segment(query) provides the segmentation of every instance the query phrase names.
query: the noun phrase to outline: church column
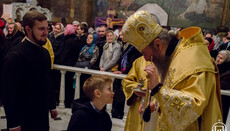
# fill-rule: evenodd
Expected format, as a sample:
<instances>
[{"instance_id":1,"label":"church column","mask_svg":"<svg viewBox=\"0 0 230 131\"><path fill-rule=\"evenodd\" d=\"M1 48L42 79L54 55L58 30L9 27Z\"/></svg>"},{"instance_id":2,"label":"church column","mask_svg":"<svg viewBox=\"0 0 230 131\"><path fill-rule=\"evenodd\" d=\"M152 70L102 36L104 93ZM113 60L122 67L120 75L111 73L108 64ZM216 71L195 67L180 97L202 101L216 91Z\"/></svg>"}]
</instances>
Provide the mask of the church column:
<instances>
[{"instance_id":1,"label":"church column","mask_svg":"<svg viewBox=\"0 0 230 131\"><path fill-rule=\"evenodd\" d=\"M79 12L81 16L82 19L80 20L83 21L87 22L89 26L91 26L93 22L93 18L94 20L93 15L93 8L94 0L81 0L81 4L82 2L80 9L81 7L81 12Z\"/></svg>"},{"instance_id":2,"label":"church column","mask_svg":"<svg viewBox=\"0 0 230 131\"><path fill-rule=\"evenodd\" d=\"M70 0L70 15L71 19L74 18L75 9L74 8L74 0Z\"/></svg>"},{"instance_id":3,"label":"church column","mask_svg":"<svg viewBox=\"0 0 230 131\"><path fill-rule=\"evenodd\" d=\"M229 4L229 0L224 0L224 5L223 9L221 22L221 26L225 26L227 24L226 21L227 12Z\"/></svg>"}]
</instances>

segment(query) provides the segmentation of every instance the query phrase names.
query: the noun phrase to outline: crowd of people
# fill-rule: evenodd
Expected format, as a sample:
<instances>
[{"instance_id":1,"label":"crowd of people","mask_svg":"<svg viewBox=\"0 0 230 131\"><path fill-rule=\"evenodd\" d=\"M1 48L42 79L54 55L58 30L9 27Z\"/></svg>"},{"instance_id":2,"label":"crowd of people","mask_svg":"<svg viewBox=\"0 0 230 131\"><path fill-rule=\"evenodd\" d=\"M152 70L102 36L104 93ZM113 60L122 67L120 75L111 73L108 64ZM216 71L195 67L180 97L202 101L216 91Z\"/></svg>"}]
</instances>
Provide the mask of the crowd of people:
<instances>
[{"instance_id":1,"label":"crowd of people","mask_svg":"<svg viewBox=\"0 0 230 131\"><path fill-rule=\"evenodd\" d=\"M68 130L84 130L84 123L80 125L79 113L83 120L88 114L84 110L96 108L105 116L103 118L94 112L94 116L100 118L108 124L108 127L98 124L98 129L111 130L111 122L104 110L104 106L112 101L102 100L111 96L113 99L112 117L122 119L124 114L124 109L125 99L130 107L126 122L125 130L128 131L156 128L160 130L183 130L190 129L197 130L198 128L211 129L211 124L218 119L222 119L221 110L221 103L223 108L223 122L225 123L227 118L229 107L228 101L230 100L230 96L222 96L222 104L219 96L219 88L229 91L230 67L230 31L226 29L221 30L215 33L208 30L203 31L199 28L195 27L187 28L183 30L168 30L155 22L154 18L146 12L137 11L138 18L134 19L128 19L122 28L114 29L109 29L105 24L95 28L89 27L86 22L82 22L74 21L70 24L64 25L60 21L53 25L48 23L47 19L39 13L35 11L31 11L23 17L23 28L19 22L15 22L11 19L4 20L2 17L0 23L0 50L1 88L0 104L4 103L7 119L7 127L13 130L16 129L29 130L38 128L33 130L48 130L48 111L52 113L52 118L57 118L57 113L55 108L58 103L60 84L60 72L53 69L53 64L57 64L82 68L111 72L115 74L127 74L127 77L123 80L114 79L113 88L114 93L108 93L110 96L101 96L103 88L92 85L92 81L103 81L99 86L111 84L110 79L106 77L98 78L83 74L80 79L80 92L81 100L74 100L74 90L73 86L75 73L71 72L67 72L65 77L65 107L70 108L72 107L74 111L69 125ZM153 126L142 119L144 109L148 107L159 114L157 118L158 123ZM44 125L39 126L31 122L33 112L41 115ZM179 104L172 101L175 98L182 105L177 108L178 113L173 112L173 107L167 104ZM146 16L139 19L146 24L140 25L134 25L129 23L137 23L137 19L142 16ZM144 92L134 91L133 87L145 88ZM110 90L110 86L106 86L106 90ZM92 123L97 120L92 117ZM219 71L220 77L215 73ZM208 118L211 122L205 122ZM96 87L91 91L92 86ZM88 109L92 104L93 108ZM215 110L212 106L216 105ZM154 24L148 24L149 21ZM102 101L102 104L96 105ZM148 90L152 90L151 94ZM40 94L44 94L42 98ZM14 119L16 115L18 119ZM149 20L146 19L148 15Z\"/></svg>"}]
</instances>

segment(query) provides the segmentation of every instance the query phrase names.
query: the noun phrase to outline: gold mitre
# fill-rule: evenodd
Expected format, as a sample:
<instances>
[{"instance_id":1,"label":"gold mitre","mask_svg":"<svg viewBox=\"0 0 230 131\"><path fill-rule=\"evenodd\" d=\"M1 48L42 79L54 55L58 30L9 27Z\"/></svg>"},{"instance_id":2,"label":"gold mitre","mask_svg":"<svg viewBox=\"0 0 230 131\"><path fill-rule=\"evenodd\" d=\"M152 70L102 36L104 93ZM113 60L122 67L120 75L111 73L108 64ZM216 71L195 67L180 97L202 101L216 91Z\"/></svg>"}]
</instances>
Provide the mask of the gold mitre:
<instances>
[{"instance_id":1,"label":"gold mitre","mask_svg":"<svg viewBox=\"0 0 230 131\"><path fill-rule=\"evenodd\" d=\"M161 32L162 28L159 24L157 24L153 17L150 13L145 10L141 10L136 12L128 18L122 28L122 34L125 40L126 41L133 45L136 49L140 51L140 52L152 42L158 35Z\"/></svg>"}]
</instances>

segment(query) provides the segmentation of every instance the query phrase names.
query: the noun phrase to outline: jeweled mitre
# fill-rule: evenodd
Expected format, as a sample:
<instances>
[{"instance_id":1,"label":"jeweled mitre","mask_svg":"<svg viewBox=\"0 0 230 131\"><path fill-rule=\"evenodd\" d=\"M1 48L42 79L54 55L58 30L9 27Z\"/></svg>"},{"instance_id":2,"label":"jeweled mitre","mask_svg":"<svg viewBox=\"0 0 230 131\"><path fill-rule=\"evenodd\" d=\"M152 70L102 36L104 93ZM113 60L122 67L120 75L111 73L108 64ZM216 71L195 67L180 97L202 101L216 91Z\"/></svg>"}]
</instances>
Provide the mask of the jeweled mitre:
<instances>
[{"instance_id":1,"label":"jeweled mitre","mask_svg":"<svg viewBox=\"0 0 230 131\"><path fill-rule=\"evenodd\" d=\"M148 12L144 10L141 10L136 12L128 18L122 28L122 32L124 39L135 47L136 47L136 49L140 51L140 52L152 42L157 36L160 32L161 32L162 28L159 24L157 24L152 15Z\"/></svg>"}]
</instances>

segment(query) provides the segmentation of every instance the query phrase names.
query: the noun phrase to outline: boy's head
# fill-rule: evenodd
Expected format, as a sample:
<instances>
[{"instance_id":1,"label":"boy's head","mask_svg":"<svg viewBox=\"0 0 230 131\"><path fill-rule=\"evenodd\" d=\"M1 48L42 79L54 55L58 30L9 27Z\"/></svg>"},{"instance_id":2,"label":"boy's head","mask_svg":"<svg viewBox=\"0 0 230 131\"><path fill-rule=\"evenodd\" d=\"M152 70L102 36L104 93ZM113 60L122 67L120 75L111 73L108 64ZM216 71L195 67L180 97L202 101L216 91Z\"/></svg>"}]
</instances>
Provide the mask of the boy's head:
<instances>
[{"instance_id":1,"label":"boy's head","mask_svg":"<svg viewBox=\"0 0 230 131\"><path fill-rule=\"evenodd\" d=\"M92 101L96 98L100 98L104 99L106 104L111 103L112 103L113 98L114 94L111 90L112 79L110 77L103 75L94 75L89 78L84 82L83 89L87 97L89 97Z\"/></svg>"}]
</instances>

